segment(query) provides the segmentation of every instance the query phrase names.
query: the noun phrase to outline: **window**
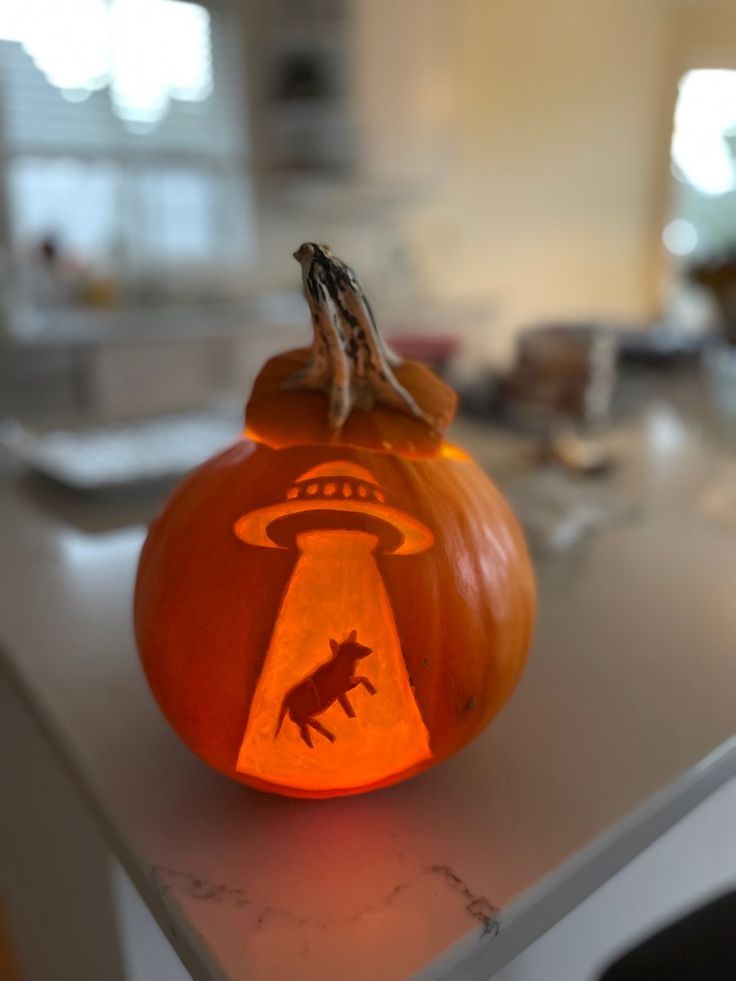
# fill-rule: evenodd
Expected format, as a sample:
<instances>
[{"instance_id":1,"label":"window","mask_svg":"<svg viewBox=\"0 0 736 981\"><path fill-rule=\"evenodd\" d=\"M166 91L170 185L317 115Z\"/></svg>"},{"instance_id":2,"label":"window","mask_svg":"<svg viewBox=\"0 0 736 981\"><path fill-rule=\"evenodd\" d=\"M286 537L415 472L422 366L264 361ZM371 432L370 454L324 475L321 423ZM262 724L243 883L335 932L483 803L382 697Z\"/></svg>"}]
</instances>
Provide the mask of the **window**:
<instances>
[{"instance_id":1,"label":"window","mask_svg":"<svg viewBox=\"0 0 736 981\"><path fill-rule=\"evenodd\" d=\"M669 221L662 235L666 248L676 256L689 257L709 256L736 246L736 79L736 70L699 69L687 72L680 80L674 122L671 150L673 185Z\"/></svg>"},{"instance_id":2,"label":"window","mask_svg":"<svg viewBox=\"0 0 736 981\"><path fill-rule=\"evenodd\" d=\"M183 0L3 0L0 4L0 59L2 166L9 207L9 235L14 254L21 264L49 240L70 263L90 273L113 275L131 301L150 295L153 281L163 297L203 294L234 285L254 255L254 226L245 141L245 115L239 78L237 31L228 23L226 11Z\"/></svg>"}]
</instances>

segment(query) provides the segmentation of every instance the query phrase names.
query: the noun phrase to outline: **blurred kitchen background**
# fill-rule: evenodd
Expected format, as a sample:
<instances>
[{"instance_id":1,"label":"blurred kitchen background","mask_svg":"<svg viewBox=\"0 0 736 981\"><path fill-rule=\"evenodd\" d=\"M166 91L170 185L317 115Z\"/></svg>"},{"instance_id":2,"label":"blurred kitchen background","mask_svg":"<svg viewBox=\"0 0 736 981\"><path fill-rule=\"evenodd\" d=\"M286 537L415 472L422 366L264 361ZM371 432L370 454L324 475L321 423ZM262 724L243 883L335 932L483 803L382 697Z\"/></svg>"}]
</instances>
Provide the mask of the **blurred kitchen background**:
<instances>
[{"instance_id":1,"label":"blurred kitchen background","mask_svg":"<svg viewBox=\"0 0 736 981\"><path fill-rule=\"evenodd\" d=\"M467 0L273 0L267 4L244 0L4 0L0 14L0 252L2 358L0 412L23 422L113 421L200 407L218 396L243 398L265 355L310 336L292 251L303 239L323 241L360 271L385 332L409 353L428 353L484 401L492 376L512 365L520 332L536 326L611 328L632 344L689 347L713 332L724 313L712 279L736 243L736 13L730 4L619 0L508 3Z\"/></svg>"},{"instance_id":2,"label":"blurred kitchen background","mask_svg":"<svg viewBox=\"0 0 736 981\"><path fill-rule=\"evenodd\" d=\"M401 354L427 359L460 389L464 412L457 431L500 479L541 460L575 472L602 473L627 457L606 444L617 421L652 404L652 369L688 370L685 413L736 414L736 141L736 15L730 3L620 0L507 3L478 0L207 0L4 0L0 22L0 441L17 460L62 484L90 492L178 475L236 435L251 382L267 355L308 342L310 332L293 251L304 239L325 242L360 272L385 334ZM660 414L654 433L678 430Z\"/></svg>"}]
</instances>

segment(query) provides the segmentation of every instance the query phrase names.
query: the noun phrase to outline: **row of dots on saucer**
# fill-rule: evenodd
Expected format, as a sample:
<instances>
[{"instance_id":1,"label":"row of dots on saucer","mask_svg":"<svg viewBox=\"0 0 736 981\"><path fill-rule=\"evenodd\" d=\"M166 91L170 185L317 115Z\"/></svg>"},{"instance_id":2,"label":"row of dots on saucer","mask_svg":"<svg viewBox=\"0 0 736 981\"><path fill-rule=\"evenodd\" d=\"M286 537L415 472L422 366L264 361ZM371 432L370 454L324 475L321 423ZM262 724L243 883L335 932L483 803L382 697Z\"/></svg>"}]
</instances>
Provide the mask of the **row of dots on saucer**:
<instances>
[{"instance_id":1,"label":"row of dots on saucer","mask_svg":"<svg viewBox=\"0 0 736 981\"><path fill-rule=\"evenodd\" d=\"M333 481L323 483L314 482L304 485L296 485L289 488L286 494L287 499L294 499L300 497L337 497L350 498L354 496L365 499L371 497L380 502L385 502L385 496L381 490L361 484L354 485L349 482L340 483Z\"/></svg>"}]
</instances>

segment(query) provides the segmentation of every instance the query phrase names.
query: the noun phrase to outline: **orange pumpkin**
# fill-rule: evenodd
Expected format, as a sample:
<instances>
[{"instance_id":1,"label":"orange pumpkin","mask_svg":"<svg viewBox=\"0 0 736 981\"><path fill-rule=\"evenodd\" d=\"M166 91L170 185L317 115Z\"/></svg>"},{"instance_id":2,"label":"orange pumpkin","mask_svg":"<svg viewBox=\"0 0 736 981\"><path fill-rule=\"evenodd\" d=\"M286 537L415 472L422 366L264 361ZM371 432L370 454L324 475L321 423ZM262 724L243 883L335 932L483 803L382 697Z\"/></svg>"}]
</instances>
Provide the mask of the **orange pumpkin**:
<instances>
[{"instance_id":1,"label":"orange pumpkin","mask_svg":"<svg viewBox=\"0 0 736 981\"><path fill-rule=\"evenodd\" d=\"M534 612L533 576L524 540L513 514L495 486L467 455L444 441L442 431L454 411L454 393L421 365L397 360L378 337L368 305L351 271L325 249L309 244L298 251L316 336L312 349L276 357L263 368L246 411L248 435L187 477L152 527L141 556L135 599L136 632L144 670L161 708L184 742L209 764L233 778L259 788L292 796L325 797L355 793L395 783L444 759L477 735L500 709L517 682L527 654Z\"/></svg>"}]
</instances>

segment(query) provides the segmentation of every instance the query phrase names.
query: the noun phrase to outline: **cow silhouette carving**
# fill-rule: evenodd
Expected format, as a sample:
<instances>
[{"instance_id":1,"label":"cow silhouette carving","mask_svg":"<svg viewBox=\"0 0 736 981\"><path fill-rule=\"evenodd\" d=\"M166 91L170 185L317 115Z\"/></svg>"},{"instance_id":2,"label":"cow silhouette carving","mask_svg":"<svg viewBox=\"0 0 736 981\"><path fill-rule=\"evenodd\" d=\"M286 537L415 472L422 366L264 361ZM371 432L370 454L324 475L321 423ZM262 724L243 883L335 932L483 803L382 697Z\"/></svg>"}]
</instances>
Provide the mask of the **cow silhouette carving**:
<instances>
[{"instance_id":1,"label":"cow silhouette carving","mask_svg":"<svg viewBox=\"0 0 736 981\"><path fill-rule=\"evenodd\" d=\"M354 629L345 641L339 644L333 638L329 642L333 657L316 667L314 671L287 692L282 703L274 736L277 739L287 713L299 730L301 738L309 748L313 748L310 727L331 742L335 741L336 736L315 718L337 701L349 719L356 715L346 693L362 684L371 695L376 695L376 689L369 679L355 673L359 661L372 653L372 649L357 642Z\"/></svg>"}]
</instances>

